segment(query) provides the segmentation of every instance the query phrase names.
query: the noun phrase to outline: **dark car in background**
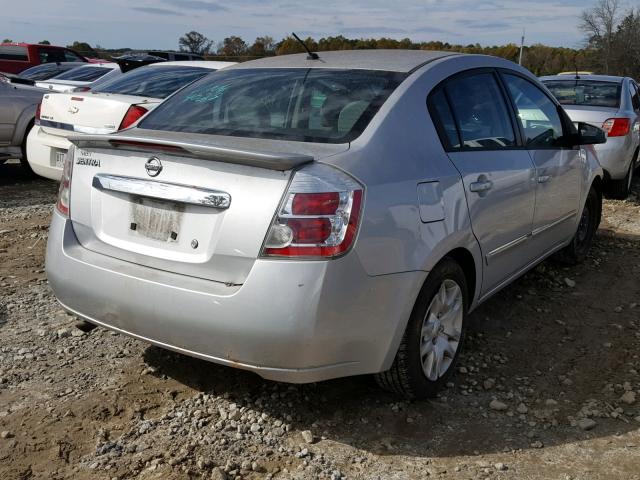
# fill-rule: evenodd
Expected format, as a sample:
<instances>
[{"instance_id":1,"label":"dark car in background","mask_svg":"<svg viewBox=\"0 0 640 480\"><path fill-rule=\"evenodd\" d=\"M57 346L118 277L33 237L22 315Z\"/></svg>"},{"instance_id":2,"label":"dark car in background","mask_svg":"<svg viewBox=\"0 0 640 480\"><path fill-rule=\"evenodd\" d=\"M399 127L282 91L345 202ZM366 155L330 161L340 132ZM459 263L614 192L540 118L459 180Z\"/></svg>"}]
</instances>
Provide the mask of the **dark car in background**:
<instances>
[{"instance_id":1,"label":"dark car in background","mask_svg":"<svg viewBox=\"0 0 640 480\"><path fill-rule=\"evenodd\" d=\"M2 43L0 46L0 72L19 73L31 67L45 63L66 62L88 62L89 60L78 53L68 48L57 46L36 44L18 43Z\"/></svg>"}]
</instances>

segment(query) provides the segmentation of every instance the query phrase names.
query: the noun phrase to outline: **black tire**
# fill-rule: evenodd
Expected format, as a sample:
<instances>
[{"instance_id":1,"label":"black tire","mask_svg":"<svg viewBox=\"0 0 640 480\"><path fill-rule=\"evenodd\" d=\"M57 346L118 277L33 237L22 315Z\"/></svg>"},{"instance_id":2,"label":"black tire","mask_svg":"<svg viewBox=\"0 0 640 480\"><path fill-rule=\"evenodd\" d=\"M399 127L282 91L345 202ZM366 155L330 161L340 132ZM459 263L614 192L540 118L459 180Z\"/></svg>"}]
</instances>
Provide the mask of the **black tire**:
<instances>
[{"instance_id":1,"label":"black tire","mask_svg":"<svg viewBox=\"0 0 640 480\"><path fill-rule=\"evenodd\" d=\"M627 198L630 193L635 167L635 158L631 163L628 170L627 175L623 179L617 180L610 180L610 183L608 191L609 196L614 199L618 199L623 200Z\"/></svg>"},{"instance_id":2,"label":"black tire","mask_svg":"<svg viewBox=\"0 0 640 480\"><path fill-rule=\"evenodd\" d=\"M585 202L578 228L570 244L558 252L555 257L563 263L574 265L584 261L593 242L600 221L602 209L602 195L592 186Z\"/></svg>"},{"instance_id":3,"label":"black tire","mask_svg":"<svg viewBox=\"0 0 640 480\"><path fill-rule=\"evenodd\" d=\"M468 295L466 277L460 265L452 259L447 257L440 262L431 272L421 290L411 315L396 356L390 369L375 375L378 385L384 389L403 396L408 399L421 399L435 396L438 391L443 388L454 371L464 341L466 317L468 305ZM450 362L445 372L435 380L430 380L423 371L420 345L422 341L422 329L425 316L436 295L446 280L451 280L459 286L462 294L462 320L458 342L453 358L447 357Z\"/></svg>"},{"instance_id":4,"label":"black tire","mask_svg":"<svg viewBox=\"0 0 640 480\"><path fill-rule=\"evenodd\" d=\"M22 155L20 159L21 166L29 177L35 177L36 175L28 162L26 144L27 146L27 138L35 123L31 122L25 130L25 133L21 147L22 151Z\"/></svg>"}]
</instances>

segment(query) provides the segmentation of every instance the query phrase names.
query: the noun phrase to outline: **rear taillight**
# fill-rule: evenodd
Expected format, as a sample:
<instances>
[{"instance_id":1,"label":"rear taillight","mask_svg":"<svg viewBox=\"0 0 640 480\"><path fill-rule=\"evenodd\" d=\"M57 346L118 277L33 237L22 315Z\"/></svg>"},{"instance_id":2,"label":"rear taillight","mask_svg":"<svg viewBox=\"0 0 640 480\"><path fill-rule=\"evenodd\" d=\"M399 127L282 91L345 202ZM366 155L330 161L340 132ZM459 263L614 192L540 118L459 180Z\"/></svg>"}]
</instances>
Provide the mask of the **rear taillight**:
<instances>
[{"instance_id":1,"label":"rear taillight","mask_svg":"<svg viewBox=\"0 0 640 480\"><path fill-rule=\"evenodd\" d=\"M261 255L271 257L325 259L340 256L347 252L354 244L360 221L363 197L363 187L351 177L339 170L323 164L313 164L296 172L286 193L281 206L267 234Z\"/></svg>"},{"instance_id":2,"label":"rear taillight","mask_svg":"<svg viewBox=\"0 0 640 480\"><path fill-rule=\"evenodd\" d=\"M35 114L35 119L34 123L38 125L40 124L41 110L42 102L38 103Z\"/></svg>"},{"instance_id":3,"label":"rear taillight","mask_svg":"<svg viewBox=\"0 0 640 480\"><path fill-rule=\"evenodd\" d=\"M70 193L72 174L74 157L75 147L72 145L69 149L66 154L61 181L60 183L56 208L60 214L68 218L69 216Z\"/></svg>"},{"instance_id":4,"label":"rear taillight","mask_svg":"<svg viewBox=\"0 0 640 480\"><path fill-rule=\"evenodd\" d=\"M122 130L132 125L140 119L144 115L149 111L147 109L137 105L132 105L127 111L119 127L119 130Z\"/></svg>"},{"instance_id":5,"label":"rear taillight","mask_svg":"<svg viewBox=\"0 0 640 480\"><path fill-rule=\"evenodd\" d=\"M605 121L602 126L602 129L606 132L608 137L616 137L623 136L627 135L630 131L631 127L631 122L629 118L610 118Z\"/></svg>"}]
</instances>

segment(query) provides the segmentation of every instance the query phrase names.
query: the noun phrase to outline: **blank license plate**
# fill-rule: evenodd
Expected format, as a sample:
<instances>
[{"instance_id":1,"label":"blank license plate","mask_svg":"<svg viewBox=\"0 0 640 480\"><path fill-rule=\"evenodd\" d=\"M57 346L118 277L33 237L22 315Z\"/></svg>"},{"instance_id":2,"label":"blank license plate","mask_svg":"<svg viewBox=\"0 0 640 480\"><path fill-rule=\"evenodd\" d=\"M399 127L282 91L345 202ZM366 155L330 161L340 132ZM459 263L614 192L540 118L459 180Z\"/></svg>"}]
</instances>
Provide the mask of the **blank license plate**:
<instances>
[{"instance_id":1,"label":"blank license plate","mask_svg":"<svg viewBox=\"0 0 640 480\"><path fill-rule=\"evenodd\" d=\"M175 242L179 241L180 229L183 211L183 205L172 202L154 200L142 197L134 197L131 204L129 229L139 235L156 240L167 242Z\"/></svg>"},{"instance_id":2,"label":"blank license plate","mask_svg":"<svg viewBox=\"0 0 640 480\"><path fill-rule=\"evenodd\" d=\"M59 168L63 168L66 156L66 150L54 149L53 148L51 155L51 165L54 167Z\"/></svg>"}]
</instances>

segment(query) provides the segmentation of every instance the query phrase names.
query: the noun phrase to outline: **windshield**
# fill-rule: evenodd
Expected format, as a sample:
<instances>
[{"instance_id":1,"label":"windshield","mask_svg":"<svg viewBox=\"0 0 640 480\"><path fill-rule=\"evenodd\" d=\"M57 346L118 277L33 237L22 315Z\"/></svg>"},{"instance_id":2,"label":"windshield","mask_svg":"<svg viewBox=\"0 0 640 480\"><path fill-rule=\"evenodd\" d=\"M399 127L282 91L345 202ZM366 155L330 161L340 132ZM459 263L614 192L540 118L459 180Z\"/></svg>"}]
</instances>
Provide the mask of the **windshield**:
<instances>
[{"instance_id":1,"label":"windshield","mask_svg":"<svg viewBox=\"0 0 640 480\"><path fill-rule=\"evenodd\" d=\"M202 79L180 91L146 116L137 127L147 129L327 143L342 143L351 141L361 133L381 106L406 75L385 71L318 69L238 69L220 72Z\"/></svg>"},{"instance_id":2,"label":"windshield","mask_svg":"<svg viewBox=\"0 0 640 480\"><path fill-rule=\"evenodd\" d=\"M101 77L112 70L112 68L83 66L82 67L78 67L61 74L55 77L55 80L84 81L91 82Z\"/></svg>"},{"instance_id":3,"label":"windshield","mask_svg":"<svg viewBox=\"0 0 640 480\"><path fill-rule=\"evenodd\" d=\"M209 73L215 70L196 67L178 66L147 66L136 69L92 89L95 92L142 96L161 99L165 98L177 90Z\"/></svg>"},{"instance_id":4,"label":"windshield","mask_svg":"<svg viewBox=\"0 0 640 480\"><path fill-rule=\"evenodd\" d=\"M555 81L544 81L545 86L549 89L560 103L564 105L575 105L596 106L618 108L620 104L620 98L621 84L614 82L583 80L567 80Z\"/></svg>"}]
</instances>

